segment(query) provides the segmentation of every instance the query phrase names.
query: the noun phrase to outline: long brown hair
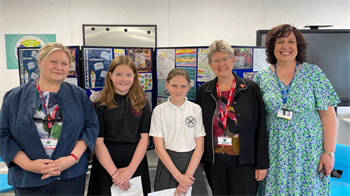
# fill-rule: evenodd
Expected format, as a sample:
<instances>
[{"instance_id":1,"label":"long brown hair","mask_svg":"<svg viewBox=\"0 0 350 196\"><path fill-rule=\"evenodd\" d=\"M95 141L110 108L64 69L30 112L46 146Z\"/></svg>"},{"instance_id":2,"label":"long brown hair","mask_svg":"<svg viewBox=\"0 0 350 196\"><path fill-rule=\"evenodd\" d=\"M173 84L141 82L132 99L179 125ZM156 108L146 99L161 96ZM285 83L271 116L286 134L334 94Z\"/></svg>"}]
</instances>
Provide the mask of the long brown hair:
<instances>
[{"instance_id":1,"label":"long brown hair","mask_svg":"<svg viewBox=\"0 0 350 196\"><path fill-rule=\"evenodd\" d=\"M128 56L119 56L112 60L112 61L109 66L108 72L113 73L116 67L122 65L126 65L131 68L134 74L134 77L133 84L130 89L127 99L131 102L132 107L138 112L145 107L146 103L146 99L145 94L140 85L138 79L138 75L137 70L135 64L132 59ZM108 74L105 80L105 86L102 91L100 97L95 100L94 103L99 102L101 102L101 105L106 105L108 110L119 107L118 106L118 105L114 99L115 92L115 88L111 79Z\"/></svg>"}]
</instances>

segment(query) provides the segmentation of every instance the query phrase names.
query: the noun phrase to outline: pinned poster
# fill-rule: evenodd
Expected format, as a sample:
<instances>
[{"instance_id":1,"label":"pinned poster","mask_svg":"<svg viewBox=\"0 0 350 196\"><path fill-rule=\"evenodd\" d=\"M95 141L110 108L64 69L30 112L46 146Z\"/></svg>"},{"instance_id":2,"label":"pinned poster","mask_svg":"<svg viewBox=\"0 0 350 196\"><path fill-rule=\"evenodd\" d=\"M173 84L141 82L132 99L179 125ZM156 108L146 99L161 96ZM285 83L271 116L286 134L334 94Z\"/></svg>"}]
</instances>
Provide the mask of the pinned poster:
<instances>
[{"instance_id":1,"label":"pinned poster","mask_svg":"<svg viewBox=\"0 0 350 196\"><path fill-rule=\"evenodd\" d=\"M211 80L215 78L216 77L215 73L211 70L208 60L207 55L207 48L199 48L198 51L198 66L197 81L200 82L206 82Z\"/></svg>"},{"instance_id":2,"label":"pinned poster","mask_svg":"<svg viewBox=\"0 0 350 196\"><path fill-rule=\"evenodd\" d=\"M144 91L147 90L152 90L152 74L150 73L139 73L138 75L138 79L141 86Z\"/></svg>"},{"instance_id":3,"label":"pinned poster","mask_svg":"<svg viewBox=\"0 0 350 196\"><path fill-rule=\"evenodd\" d=\"M258 72L243 72L243 78L253 80L255 76Z\"/></svg>"},{"instance_id":4,"label":"pinned poster","mask_svg":"<svg viewBox=\"0 0 350 196\"><path fill-rule=\"evenodd\" d=\"M195 100L196 94L196 68L194 67L179 67L185 70L189 75L190 79L191 82L189 91L187 93L186 97L190 100Z\"/></svg>"},{"instance_id":5,"label":"pinned poster","mask_svg":"<svg viewBox=\"0 0 350 196\"><path fill-rule=\"evenodd\" d=\"M148 100L150 108L151 108L151 112L153 107L152 100L152 91L147 91L145 93L147 101Z\"/></svg>"},{"instance_id":6,"label":"pinned poster","mask_svg":"<svg viewBox=\"0 0 350 196\"><path fill-rule=\"evenodd\" d=\"M168 99L169 98L161 97L157 97L157 105L159 105L167 101Z\"/></svg>"},{"instance_id":7,"label":"pinned poster","mask_svg":"<svg viewBox=\"0 0 350 196\"><path fill-rule=\"evenodd\" d=\"M170 94L166 88L165 84L166 82L166 80L158 80L158 89L157 87L158 92L158 96L163 97L169 97L170 95Z\"/></svg>"},{"instance_id":8,"label":"pinned poster","mask_svg":"<svg viewBox=\"0 0 350 196\"><path fill-rule=\"evenodd\" d=\"M118 49L116 48L113 50L114 54L114 58L115 58L119 56L125 56L125 49Z\"/></svg>"},{"instance_id":9,"label":"pinned poster","mask_svg":"<svg viewBox=\"0 0 350 196\"><path fill-rule=\"evenodd\" d=\"M18 49L19 57L19 61L20 81L20 85L24 84L29 83L36 80L39 76L39 71L38 67L39 63L38 59L38 55L40 51L40 48L20 48Z\"/></svg>"},{"instance_id":10,"label":"pinned poster","mask_svg":"<svg viewBox=\"0 0 350 196\"><path fill-rule=\"evenodd\" d=\"M271 65L265 60L267 59L266 50L265 48L254 48L253 51L253 71L260 71L268 68Z\"/></svg>"},{"instance_id":11,"label":"pinned poster","mask_svg":"<svg viewBox=\"0 0 350 196\"><path fill-rule=\"evenodd\" d=\"M175 49L158 49L157 52L157 78L160 79L166 79L170 71L175 68Z\"/></svg>"},{"instance_id":12,"label":"pinned poster","mask_svg":"<svg viewBox=\"0 0 350 196\"><path fill-rule=\"evenodd\" d=\"M105 84L105 80L108 70L110 64L112 60L112 49L110 48L84 48L83 51L84 57L84 61L85 83L85 88L103 88Z\"/></svg>"},{"instance_id":13,"label":"pinned poster","mask_svg":"<svg viewBox=\"0 0 350 196\"><path fill-rule=\"evenodd\" d=\"M137 71L140 72L151 72L152 61L152 57L151 53L153 51L150 49L127 49L127 54L134 62L137 68Z\"/></svg>"},{"instance_id":14,"label":"pinned poster","mask_svg":"<svg viewBox=\"0 0 350 196\"><path fill-rule=\"evenodd\" d=\"M197 49L195 48L187 48L185 49L176 49L176 66L189 66L193 67L197 66L197 61L196 63L197 55Z\"/></svg>"},{"instance_id":15,"label":"pinned poster","mask_svg":"<svg viewBox=\"0 0 350 196\"><path fill-rule=\"evenodd\" d=\"M233 48L234 52L235 59L235 63L233 69L252 69L253 67L253 55L252 48L250 47L242 47L240 48Z\"/></svg>"}]
</instances>

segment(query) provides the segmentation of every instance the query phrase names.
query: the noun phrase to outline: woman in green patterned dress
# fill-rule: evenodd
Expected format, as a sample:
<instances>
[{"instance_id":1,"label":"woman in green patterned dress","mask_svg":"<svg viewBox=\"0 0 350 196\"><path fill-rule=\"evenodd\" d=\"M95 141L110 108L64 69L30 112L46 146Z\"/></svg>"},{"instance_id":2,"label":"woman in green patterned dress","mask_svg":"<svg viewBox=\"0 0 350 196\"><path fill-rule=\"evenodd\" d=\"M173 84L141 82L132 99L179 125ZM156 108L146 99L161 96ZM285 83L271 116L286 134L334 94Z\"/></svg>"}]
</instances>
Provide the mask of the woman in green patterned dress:
<instances>
[{"instance_id":1,"label":"woman in green patterned dress","mask_svg":"<svg viewBox=\"0 0 350 196\"><path fill-rule=\"evenodd\" d=\"M267 60L271 65L268 69L261 71L256 75L255 80L260 86L265 104L269 142L270 167L268 170L267 177L260 183L258 195L330 195L330 174L334 165L334 155L336 139L336 116L334 108L340 101L335 91L327 78L320 68L315 65L305 63L306 57L306 49L307 43L299 30L292 26L288 25L281 25L271 29L267 34L266 39L266 48Z\"/></svg>"}]
</instances>

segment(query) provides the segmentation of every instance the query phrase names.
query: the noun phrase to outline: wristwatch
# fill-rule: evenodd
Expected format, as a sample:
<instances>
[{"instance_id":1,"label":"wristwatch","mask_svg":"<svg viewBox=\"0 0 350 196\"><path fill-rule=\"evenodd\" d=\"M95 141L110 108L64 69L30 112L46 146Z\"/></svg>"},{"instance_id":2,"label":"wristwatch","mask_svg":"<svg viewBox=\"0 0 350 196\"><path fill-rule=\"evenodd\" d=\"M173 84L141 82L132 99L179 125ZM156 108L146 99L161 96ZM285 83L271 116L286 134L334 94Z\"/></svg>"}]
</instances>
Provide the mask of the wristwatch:
<instances>
[{"instance_id":1,"label":"wristwatch","mask_svg":"<svg viewBox=\"0 0 350 196\"><path fill-rule=\"evenodd\" d=\"M332 157L334 157L334 152L329 152L325 150L324 151L323 153L325 153L331 156Z\"/></svg>"}]
</instances>

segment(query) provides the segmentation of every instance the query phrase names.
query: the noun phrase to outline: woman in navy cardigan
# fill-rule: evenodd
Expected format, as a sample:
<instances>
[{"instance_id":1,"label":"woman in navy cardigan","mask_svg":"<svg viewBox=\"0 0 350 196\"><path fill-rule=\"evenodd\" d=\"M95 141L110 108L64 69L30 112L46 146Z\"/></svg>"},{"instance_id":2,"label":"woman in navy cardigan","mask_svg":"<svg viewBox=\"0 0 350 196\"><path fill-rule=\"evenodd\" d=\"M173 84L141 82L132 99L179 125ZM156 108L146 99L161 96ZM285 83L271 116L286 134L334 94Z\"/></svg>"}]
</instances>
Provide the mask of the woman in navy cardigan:
<instances>
[{"instance_id":1,"label":"woman in navy cardigan","mask_svg":"<svg viewBox=\"0 0 350 196\"><path fill-rule=\"evenodd\" d=\"M63 82L68 74L70 62L70 51L60 43L49 43L42 48L38 56L40 73L40 78L33 82L14 88L5 94L0 114L0 155L7 165L9 169L8 184L14 186L15 195L84 195L85 181L88 163L88 154L92 152L99 130L98 118L84 90L76 86Z\"/></svg>"}]
</instances>

